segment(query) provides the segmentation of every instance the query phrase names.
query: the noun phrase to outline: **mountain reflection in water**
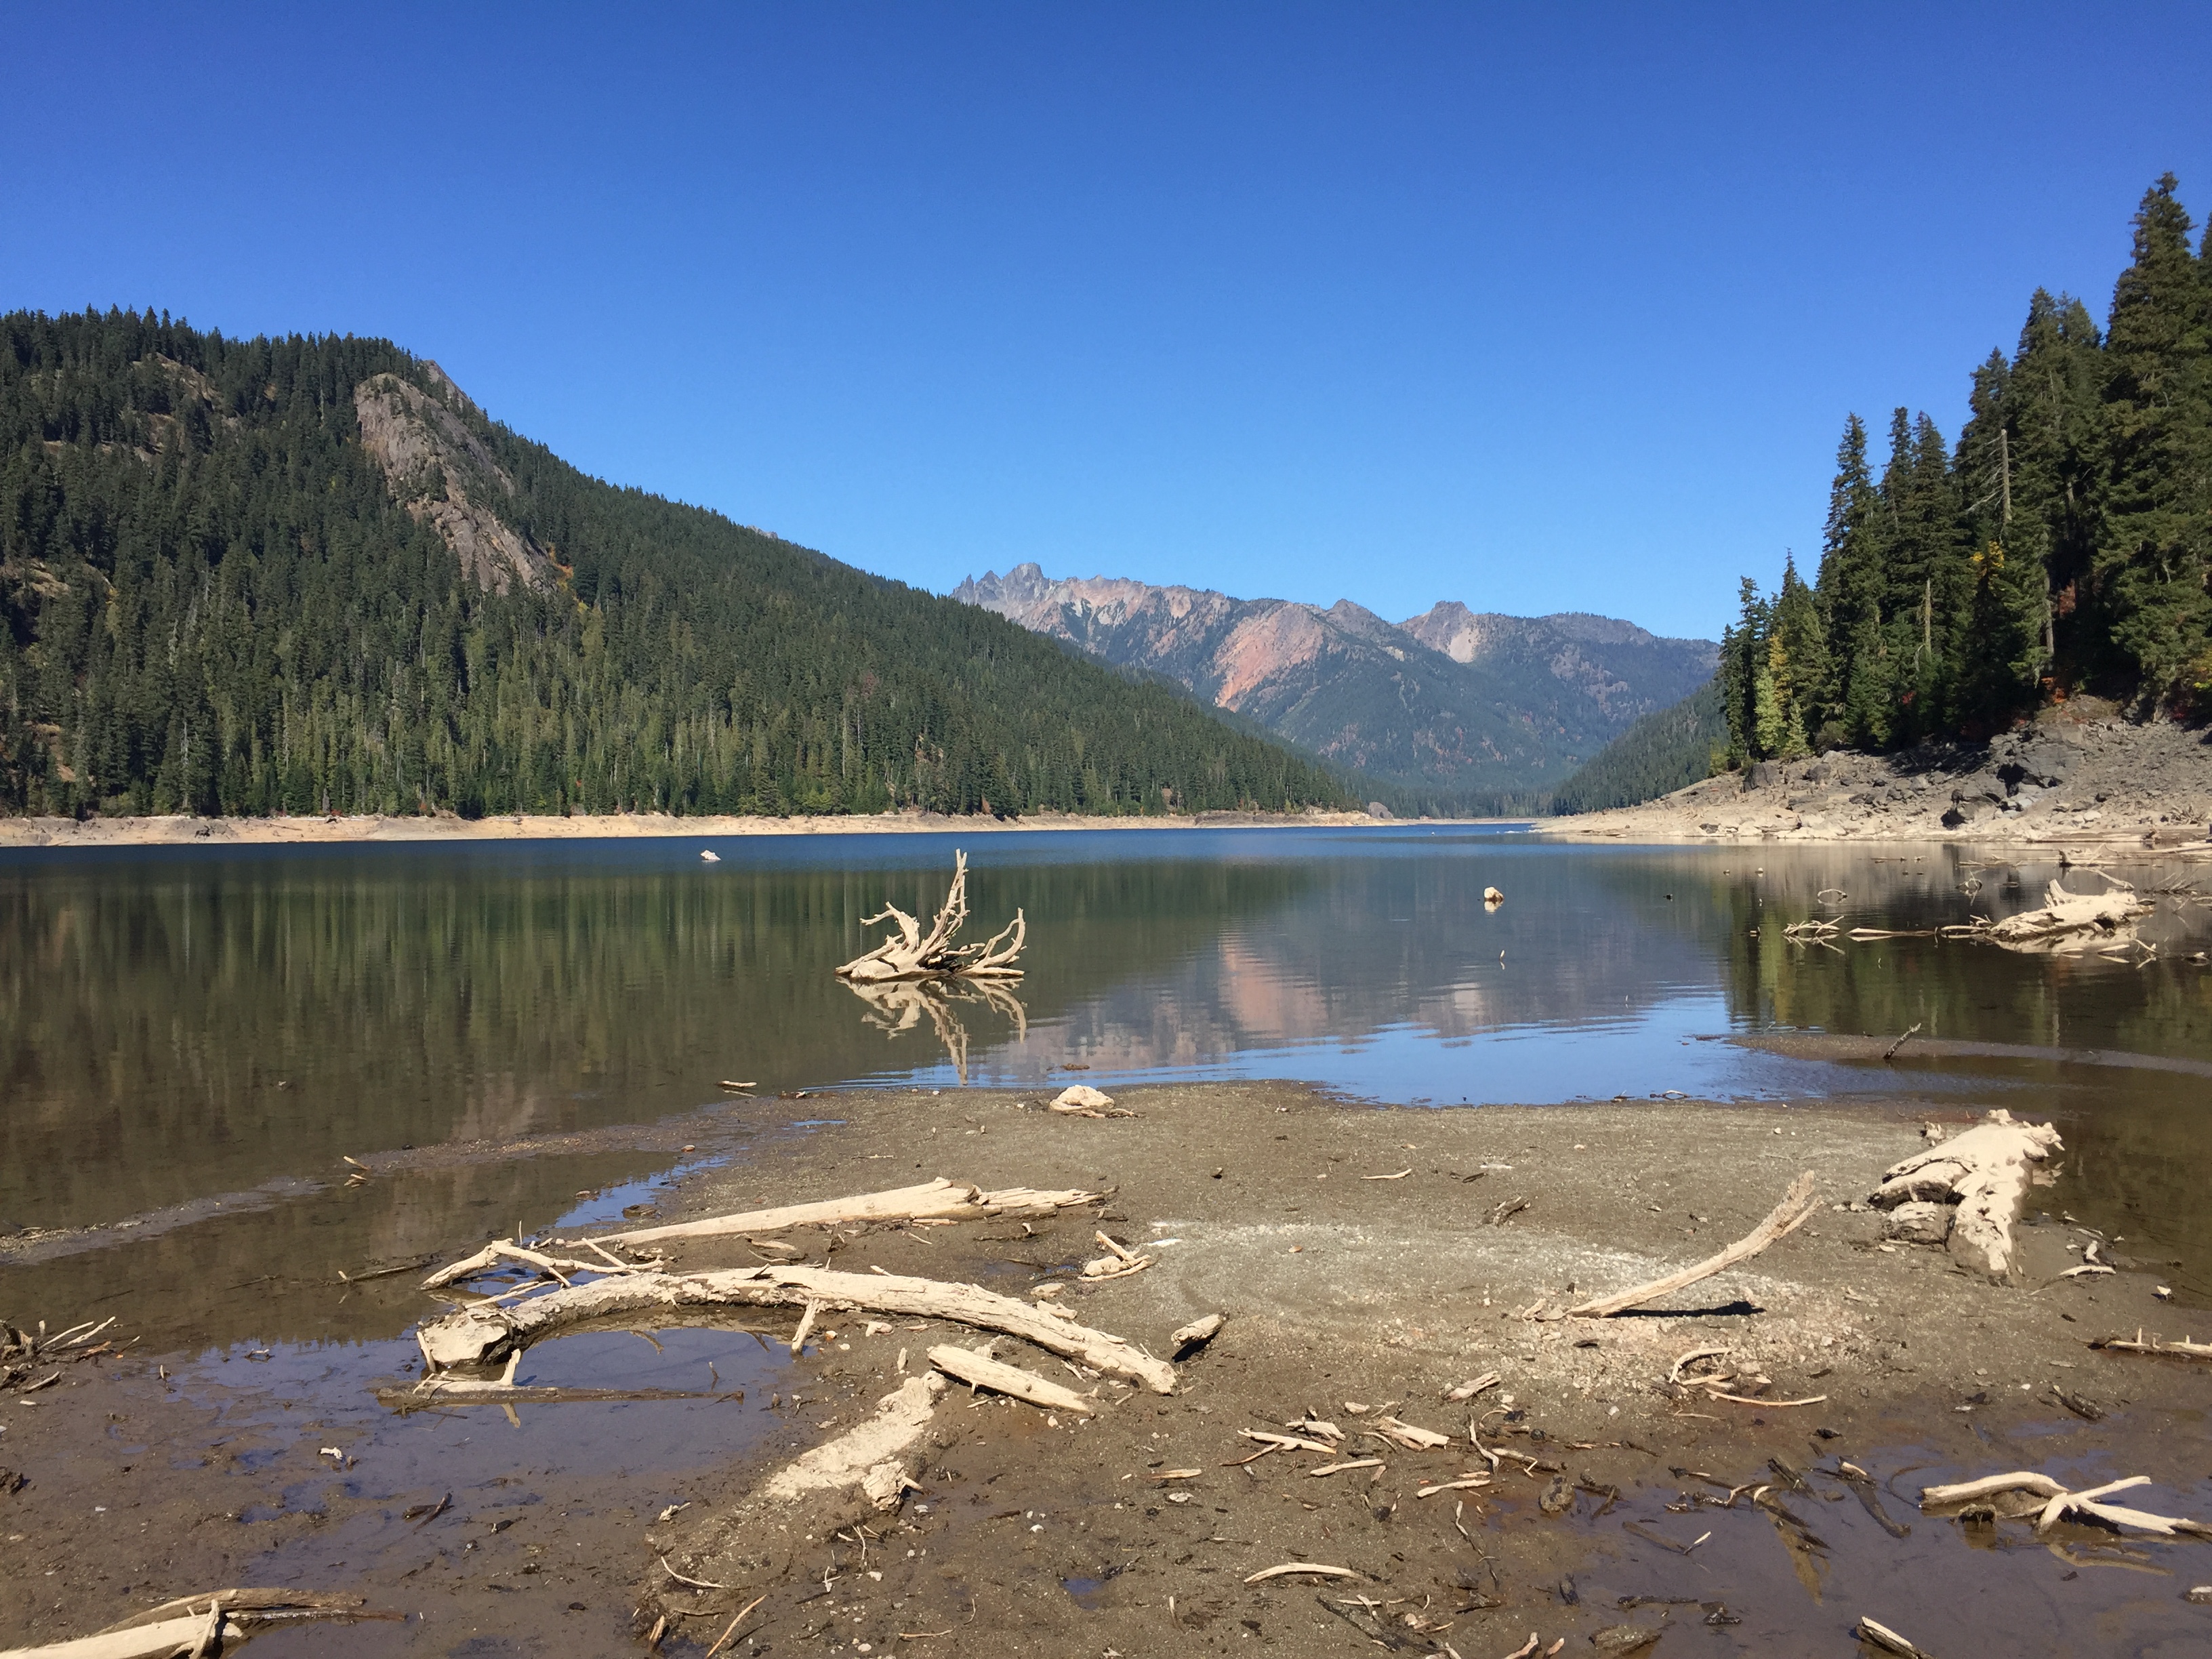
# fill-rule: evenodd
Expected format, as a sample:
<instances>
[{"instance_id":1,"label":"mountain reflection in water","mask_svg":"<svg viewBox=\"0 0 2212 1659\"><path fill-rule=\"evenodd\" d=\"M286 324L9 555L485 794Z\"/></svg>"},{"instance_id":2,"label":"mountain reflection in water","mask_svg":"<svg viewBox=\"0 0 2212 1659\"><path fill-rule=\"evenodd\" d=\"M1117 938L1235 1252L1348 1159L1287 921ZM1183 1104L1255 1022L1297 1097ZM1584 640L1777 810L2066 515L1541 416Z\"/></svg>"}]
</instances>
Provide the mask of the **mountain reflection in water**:
<instances>
[{"instance_id":1,"label":"mountain reflection in water","mask_svg":"<svg viewBox=\"0 0 2212 1659\"><path fill-rule=\"evenodd\" d=\"M1300 1077L1358 1096L1449 1103L1683 1093L1758 1098L1894 1087L1895 1075L1698 1039L1781 1027L2106 1048L2212 1060L2212 974L2179 957L2205 911L2168 898L2144 931L2163 948L2148 965L2011 956L1988 946L1919 938L1821 949L1785 941L1781 927L1810 914L1907 929L2032 906L2052 870L1978 869L1959 848L1562 848L1508 833L1410 826L1385 829L765 837L719 842L710 866L690 841L23 853L0 859L0 1217L47 1226L107 1221L287 1177L325 1176L342 1155L645 1121L716 1101L721 1079L756 1081L763 1092L853 1082L1042 1085L1056 1066L1089 1066L1092 1081L1197 1076ZM892 987L860 1000L831 972L873 939L859 923L887 899L927 912L945 892L956 843L969 848L976 912L1031 918L1026 978L992 994Z\"/></svg>"}]
</instances>

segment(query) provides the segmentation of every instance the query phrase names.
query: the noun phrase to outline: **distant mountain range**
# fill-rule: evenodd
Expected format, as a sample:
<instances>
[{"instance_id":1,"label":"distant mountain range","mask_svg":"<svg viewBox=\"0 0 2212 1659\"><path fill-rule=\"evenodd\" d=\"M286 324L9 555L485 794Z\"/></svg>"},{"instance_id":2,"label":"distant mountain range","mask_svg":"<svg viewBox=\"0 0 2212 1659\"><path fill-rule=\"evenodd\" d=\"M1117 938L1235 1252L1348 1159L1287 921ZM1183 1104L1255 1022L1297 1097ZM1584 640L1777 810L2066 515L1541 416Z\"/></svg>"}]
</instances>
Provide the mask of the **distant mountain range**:
<instances>
[{"instance_id":1,"label":"distant mountain range","mask_svg":"<svg viewBox=\"0 0 2212 1659\"><path fill-rule=\"evenodd\" d=\"M1118 667L1157 674L1330 762L1418 792L1467 797L1529 793L1565 778L1643 716L1689 697L1713 678L1718 647L1711 641L1663 638L1626 621L1577 612L1530 618L1475 611L1454 600L1395 624L1346 599L1328 608L1112 578L1051 579L1034 562L963 581L951 597L994 612Z\"/></svg>"}]
</instances>

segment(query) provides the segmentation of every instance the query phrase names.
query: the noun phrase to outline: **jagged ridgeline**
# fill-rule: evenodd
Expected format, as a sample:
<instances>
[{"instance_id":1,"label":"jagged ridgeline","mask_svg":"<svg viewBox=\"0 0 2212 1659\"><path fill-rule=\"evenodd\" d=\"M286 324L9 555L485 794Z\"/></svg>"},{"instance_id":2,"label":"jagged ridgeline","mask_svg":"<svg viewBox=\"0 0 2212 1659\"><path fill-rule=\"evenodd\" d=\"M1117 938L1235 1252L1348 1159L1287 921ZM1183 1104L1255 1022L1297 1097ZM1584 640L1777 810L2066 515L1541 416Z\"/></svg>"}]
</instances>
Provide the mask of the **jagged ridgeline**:
<instances>
[{"instance_id":1,"label":"jagged ridgeline","mask_svg":"<svg viewBox=\"0 0 2212 1659\"><path fill-rule=\"evenodd\" d=\"M2169 174L2148 192L2134 221L2133 259L2118 279L2103 331L2077 299L2037 291L2014 355L1996 351L1973 374L1970 419L1953 449L1926 415L1892 416L1886 465L1875 478L1865 426L1852 416L1842 438L1817 580L1808 585L1792 566L1771 599L1744 580L1741 618L1724 637L1720 672L1734 760L1784 757L1840 745L1882 750L1936 737L1987 738L2049 698L2088 691L2191 719L2212 714L2212 233L2192 252L2191 223Z\"/></svg>"},{"instance_id":2,"label":"jagged ridgeline","mask_svg":"<svg viewBox=\"0 0 2212 1659\"><path fill-rule=\"evenodd\" d=\"M1330 775L1258 738L1231 731L1166 688L1133 683L992 615L874 576L719 515L591 478L485 416L435 366L380 341L328 337L235 341L144 313L0 317L0 809L44 812L510 811L846 812L918 805L942 811L1127 813L1351 804Z\"/></svg>"}]
</instances>

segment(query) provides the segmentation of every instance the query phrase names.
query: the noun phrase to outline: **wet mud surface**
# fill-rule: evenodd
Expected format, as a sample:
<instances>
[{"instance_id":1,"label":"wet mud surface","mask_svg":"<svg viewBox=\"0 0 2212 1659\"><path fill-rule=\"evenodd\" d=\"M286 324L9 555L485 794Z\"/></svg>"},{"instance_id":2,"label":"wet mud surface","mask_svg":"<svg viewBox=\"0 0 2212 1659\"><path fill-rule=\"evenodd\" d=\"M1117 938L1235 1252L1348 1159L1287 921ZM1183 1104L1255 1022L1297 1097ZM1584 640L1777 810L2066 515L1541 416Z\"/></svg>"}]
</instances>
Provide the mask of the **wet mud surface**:
<instances>
[{"instance_id":1,"label":"wet mud surface","mask_svg":"<svg viewBox=\"0 0 2212 1659\"><path fill-rule=\"evenodd\" d=\"M1978 1105L1955 1092L1860 1107L1650 1103L1436 1113L1346 1104L1287 1084L1117 1089L1133 1119L1054 1117L1037 1092L889 1091L741 1105L676 1140L395 1163L365 1181L110 1247L0 1265L10 1318L118 1316L137 1346L0 1402L4 1547L0 1640L58 1640L173 1596L233 1583L347 1589L405 1620L261 1636L257 1654L632 1652L664 1615L663 1652L902 1654L1440 1651L1504 1656L1529 1638L1598 1653L1658 1631L1657 1653L1856 1653L1851 1623L1869 1613L1936 1654L2202 1652L2212 1613L2185 1595L2212 1577L2212 1545L1923 1516L1922 1485L2026 1468L2079 1485L2142 1474L2145 1509L2212 1516L2205 1367L2091 1349L2112 1332L2211 1334L2194 1241L2158 1237L2072 1166L2032 1198L2019 1286L1970 1279L1940 1249L1882 1243L1877 1215L1830 1208L1761 1257L1679 1295L1670 1313L1590 1322L1557 1316L1568 1302L1700 1258L1751 1229L1802 1169L1838 1204L1860 1197L1936 1116L1964 1124ZM409 1273L348 1285L335 1269L370 1237L444 1259L524 1225L684 1217L896 1186L940 1174L964 1182L1110 1190L1104 1203L1045 1221L803 1230L783 1237L813 1262L977 1282L1016 1296L1054 1280L1082 1322L1163 1352L1169 1331L1205 1312L1230 1317L1168 1398L1105 1387L1088 1422L958 1389L938 1407L939 1444L900 1508L772 1540L773 1565L735 1577L717 1524L774 1468L857 1423L937 1342L978 1340L947 1325L826 1316L794 1359L789 1315L562 1337L530 1350L517 1382L669 1392L682 1398L393 1412L374 1393L418 1375L410 1325L439 1308ZM1771 1385L1745 1405L1668 1382L1676 1358L1703 1346ZM1310 1417L1342 1437L1337 1455L1259 1449L1241 1434ZM1077 1274L1101 1230L1155 1261L1143 1273L1086 1286ZM687 1245L676 1266L749 1265L764 1254L732 1238ZM1385 1411L1455 1442L1413 1452L1371 1437ZM2072 1279L2090 1225L2128 1271ZM1291 1560L1344 1567L1344 1578L1247 1577ZM1013 1346L1001 1356L1088 1390L1048 1357ZM1465 1403L1442 1396L1486 1370L1500 1381ZM652 1182L684 1145L694 1163Z\"/></svg>"}]
</instances>

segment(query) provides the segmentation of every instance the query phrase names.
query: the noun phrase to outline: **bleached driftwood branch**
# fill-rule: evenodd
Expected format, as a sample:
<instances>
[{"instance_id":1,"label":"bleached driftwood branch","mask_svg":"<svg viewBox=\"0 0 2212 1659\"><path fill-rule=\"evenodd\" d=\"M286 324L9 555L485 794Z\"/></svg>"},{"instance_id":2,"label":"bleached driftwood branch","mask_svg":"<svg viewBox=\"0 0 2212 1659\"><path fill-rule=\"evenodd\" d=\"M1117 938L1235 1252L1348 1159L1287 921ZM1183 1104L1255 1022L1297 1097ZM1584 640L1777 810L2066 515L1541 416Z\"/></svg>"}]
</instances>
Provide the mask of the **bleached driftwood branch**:
<instances>
[{"instance_id":1,"label":"bleached driftwood branch","mask_svg":"<svg viewBox=\"0 0 2212 1659\"><path fill-rule=\"evenodd\" d=\"M1591 1300L1568 1310L1574 1316L1607 1317L1637 1308L1698 1282L1753 1256L1802 1224L1818 1207L1813 1172L1806 1171L1794 1181L1779 1205L1754 1231L1716 1255L1692 1267L1610 1297Z\"/></svg>"},{"instance_id":2,"label":"bleached driftwood branch","mask_svg":"<svg viewBox=\"0 0 2212 1659\"><path fill-rule=\"evenodd\" d=\"M728 1215L599 1236L599 1243L632 1245L650 1241L774 1232L803 1225L863 1221L988 1218L1003 1216L1036 1216L1095 1201L1101 1194L1072 1189L1042 1190L1020 1188L990 1191L942 1178L902 1188Z\"/></svg>"},{"instance_id":3,"label":"bleached driftwood branch","mask_svg":"<svg viewBox=\"0 0 2212 1659\"><path fill-rule=\"evenodd\" d=\"M2112 1526L2165 1536L2184 1535L2212 1537L2212 1527L2191 1519L2169 1516L2098 1501L2108 1496L2151 1484L2148 1476L2130 1477L2080 1492L2070 1491L2050 1477L2034 1471L2021 1471L1959 1484L1923 1488L1920 1499L1923 1510L1970 1502L2008 1492L2027 1492L2048 1500L2037 1516L2035 1529L2045 1533L2070 1514Z\"/></svg>"},{"instance_id":4,"label":"bleached driftwood branch","mask_svg":"<svg viewBox=\"0 0 2212 1659\"><path fill-rule=\"evenodd\" d=\"M753 1269L687 1274L639 1273L612 1277L543 1294L512 1308L474 1307L422 1324L416 1334L426 1359L436 1369L490 1362L568 1328L593 1321L663 1310L676 1312L727 1307L803 1307L812 1302L826 1310L872 1311L941 1319L1021 1338L1044 1350L1169 1395L1176 1389L1175 1367L1140 1351L1123 1339L1052 1317L1030 1304L973 1285L910 1277L849 1273L823 1268L769 1266Z\"/></svg>"},{"instance_id":5,"label":"bleached driftwood branch","mask_svg":"<svg viewBox=\"0 0 2212 1659\"><path fill-rule=\"evenodd\" d=\"M964 852L957 852L954 881L927 935L916 918L886 902L881 913L863 919L863 927L892 920L899 930L871 951L836 969L841 978L862 982L926 979L1013 980L1022 977L1022 970L1013 965L1025 943L1025 918L1018 908L1013 921L982 945L959 946L952 943L969 915L965 890L967 863Z\"/></svg>"}]
</instances>

